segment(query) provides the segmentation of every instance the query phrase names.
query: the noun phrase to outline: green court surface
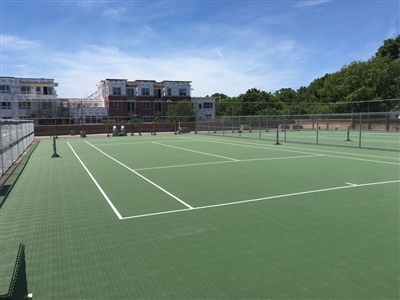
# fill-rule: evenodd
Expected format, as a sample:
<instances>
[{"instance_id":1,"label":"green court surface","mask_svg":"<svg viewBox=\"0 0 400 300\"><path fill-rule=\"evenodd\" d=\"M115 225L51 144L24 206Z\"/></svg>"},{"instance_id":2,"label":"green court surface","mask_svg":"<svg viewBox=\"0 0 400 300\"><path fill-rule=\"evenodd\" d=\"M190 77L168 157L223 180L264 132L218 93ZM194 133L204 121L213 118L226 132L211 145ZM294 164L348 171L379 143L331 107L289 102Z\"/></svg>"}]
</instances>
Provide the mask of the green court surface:
<instances>
[{"instance_id":1,"label":"green court surface","mask_svg":"<svg viewBox=\"0 0 400 300\"><path fill-rule=\"evenodd\" d=\"M57 140L57 152L61 158L51 158L53 153L52 140L40 141L0 210L0 226L3 273L10 269L8 262L12 261L19 243L25 244L28 284L28 289L35 299L399 299L399 231L400 161L399 152L288 143L276 145L271 141L188 134L176 135L80 138L61 138Z\"/></svg>"}]
</instances>

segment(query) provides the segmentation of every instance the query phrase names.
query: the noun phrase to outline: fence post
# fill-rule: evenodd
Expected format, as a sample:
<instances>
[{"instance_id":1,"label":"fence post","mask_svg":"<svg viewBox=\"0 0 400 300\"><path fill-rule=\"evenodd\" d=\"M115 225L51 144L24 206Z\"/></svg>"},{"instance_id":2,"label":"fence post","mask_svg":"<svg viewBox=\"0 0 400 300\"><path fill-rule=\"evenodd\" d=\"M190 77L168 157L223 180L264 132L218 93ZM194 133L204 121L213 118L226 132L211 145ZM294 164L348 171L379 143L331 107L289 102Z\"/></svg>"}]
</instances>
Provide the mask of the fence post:
<instances>
[{"instance_id":1,"label":"fence post","mask_svg":"<svg viewBox=\"0 0 400 300\"><path fill-rule=\"evenodd\" d=\"M316 126L316 144L317 146L319 142L318 138L319 140L319 115L317 115Z\"/></svg>"},{"instance_id":2,"label":"fence post","mask_svg":"<svg viewBox=\"0 0 400 300\"><path fill-rule=\"evenodd\" d=\"M362 135L362 114L360 111L360 120L359 125L360 123L359 128L360 126L359 131L359 148L363 147L362 146L362 141L361 143Z\"/></svg>"}]
</instances>

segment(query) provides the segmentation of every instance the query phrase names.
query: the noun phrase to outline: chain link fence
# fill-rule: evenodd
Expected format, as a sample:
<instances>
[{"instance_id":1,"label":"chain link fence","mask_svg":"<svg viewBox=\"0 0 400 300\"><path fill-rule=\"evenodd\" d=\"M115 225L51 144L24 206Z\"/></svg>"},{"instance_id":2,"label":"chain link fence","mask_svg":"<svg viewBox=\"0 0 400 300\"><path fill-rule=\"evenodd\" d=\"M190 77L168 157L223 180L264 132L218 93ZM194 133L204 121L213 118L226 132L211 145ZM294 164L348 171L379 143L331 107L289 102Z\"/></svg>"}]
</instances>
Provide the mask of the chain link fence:
<instances>
[{"instance_id":1,"label":"chain link fence","mask_svg":"<svg viewBox=\"0 0 400 300\"><path fill-rule=\"evenodd\" d=\"M202 134L215 135L264 140L269 140L277 142L287 142L351 147L377 149L400 151L400 119L395 115L388 113L381 113L336 114L312 115L292 115L260 116L234 116L220 117L210 120L197 121L196 125L197 133Z\"/></svg>"},{"instance_id":2,"label":"chain link fence","mask_svg":"<svg viewBox=\"0 0 400 300\"><path fill-rule=\"evenodd\" d=\"M27 120L0 119L0 178L11 166L32 143L34 140L34 122Z\"/></svg>"}]
</instances>

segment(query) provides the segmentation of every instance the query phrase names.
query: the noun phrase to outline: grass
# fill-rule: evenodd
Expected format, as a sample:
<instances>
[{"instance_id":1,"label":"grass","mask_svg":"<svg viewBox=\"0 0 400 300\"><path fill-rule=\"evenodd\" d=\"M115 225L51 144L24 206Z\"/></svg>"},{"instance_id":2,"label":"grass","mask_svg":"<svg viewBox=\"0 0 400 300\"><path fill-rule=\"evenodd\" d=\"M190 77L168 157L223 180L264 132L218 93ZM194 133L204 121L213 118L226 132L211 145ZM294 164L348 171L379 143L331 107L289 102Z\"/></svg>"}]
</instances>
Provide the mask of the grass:
<instances>
[{"instance_id":1,"label":"grass","mask_svg":"<svg viewBox=\"0 0 400 300\"><path fill-rule=\"evenodd\" d=\"M11 260L20 242L25 243L29 291L38 299L302 299L399 299L399 206L400 158L397 152L342 148L284 143L279 146L264 140L241 140L227 137L190 135L159 135L107 138L57 139L58 158L51 158L53 151L50 140L44 140L37 147L0 211L2 266Z\"/></svg>"}]
</instances>

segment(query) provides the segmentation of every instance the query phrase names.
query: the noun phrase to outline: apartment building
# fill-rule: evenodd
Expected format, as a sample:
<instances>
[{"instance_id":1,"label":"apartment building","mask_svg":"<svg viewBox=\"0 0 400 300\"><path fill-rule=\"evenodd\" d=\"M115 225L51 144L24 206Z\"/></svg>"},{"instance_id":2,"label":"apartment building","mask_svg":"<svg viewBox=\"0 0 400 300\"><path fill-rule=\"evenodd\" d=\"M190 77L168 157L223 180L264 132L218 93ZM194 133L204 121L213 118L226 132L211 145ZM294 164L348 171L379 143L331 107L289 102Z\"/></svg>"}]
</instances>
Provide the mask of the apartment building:
<instances>
[{"instance_id":1,"label":"apartment building","mask_svg":"<svg viewBox=\"0 0 400 300\"><path fill-rule=\"evenodd\" d=\"M0 77L0 118L27 118L31 119L42 118L52 118L63 114L62 108L56 106L57 94L55 89L58 85L53 79L37 78L26 78L4 77Z\"/></svg>"},{"instance_id":2,"label":"apartment building","mask_svg":"<svg viewBox=\"0 0 400 300\"><path fill-rule=\"evenodd\" d=\"M109 109L110 116L123 118L128 116L154 117L161 116L165 116L168 106L180 101L187 100L191 101L191 81L164 81L158 82L154 80L138 80L130 81L126 79L107 79L100 81L97 85L98 91L97 96L105 100L105 104Z\"/></svg>"},{"instance_id":3,"label":"apartment building","mask_svg":"<svg viewBox=\"0 0 400 300\"><path fill-rule=\"evenodd\" d=\"M215 98L213 97L193 97L192 96L191 101L195 109L197 120L205 120L214 119L215 117Z\"/></svg>"},{"instance_id":4,"label":"apartment building","mask_svg":"<svg viewBox=\"0 0 400 300\"><path fill-rule=\"evenodd\" d=\"M161 81L147 80L107 79L100 81L97 85L97 91L87 98L58 98L55 88L59 85L53 79L35 78L0 77L0 118L25 118L34 119L36 125L54 124L54 122L65 124L89 123L103 123L110 119L114 122L118 122L136 117L150 121L155 118L166 116L169 108L179 102L186 100L191 101L199 119L215 118L215 99L211 97L191 97L191 81L177 81L167 80Z\"/></svg>"}]
</instances>

